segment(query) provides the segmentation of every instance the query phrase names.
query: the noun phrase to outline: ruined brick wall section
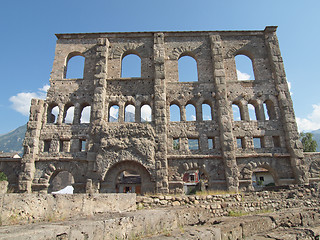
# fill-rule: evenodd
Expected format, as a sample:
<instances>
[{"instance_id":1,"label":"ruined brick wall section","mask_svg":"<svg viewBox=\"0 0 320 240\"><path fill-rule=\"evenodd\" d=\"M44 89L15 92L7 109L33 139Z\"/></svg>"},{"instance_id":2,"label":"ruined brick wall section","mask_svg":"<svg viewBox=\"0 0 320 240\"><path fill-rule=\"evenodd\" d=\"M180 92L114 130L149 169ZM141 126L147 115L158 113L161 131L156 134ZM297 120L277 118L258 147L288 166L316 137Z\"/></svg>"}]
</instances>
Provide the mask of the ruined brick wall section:
<instances>
[{"instance_id":1,"label":"ruined brick wall section","mask_svg":"<svg viewBox=\"0 0 320 240\"><path fill-rule=\"evenodd\" d=\"M183 177L187 171L198 170L206 176L208 189L247 190L252 189L252 176L254 169L261 167L267 169L272 175L277 185L309 182L301 146L298 135L292 103L285 76L284 68L274 27L268 27L263 31L173 32L67 34L57 34L58 38L48 94L46 100L33 100L25 143L25 153L22 160L22 171L19 177L19 188L21 192L46 192L53 178L61 171L68 171L74 176L76 192L116 192L120 172L125 170L136 171L142 177L142 192L182 193L184 184ZM178 60L185 56L190 56L197 62L198 80L194 82L180 82L179 77ZM235 57L242 54L252 59L255 81L238 81L236 73ZM141 77L125 78L121 77L122 59L132 53L141 59ZM67 79L68 61L75 56L85 57L83 79ZM152 108L152 120L148 122L141 122L141 107L146 104ZM135 106L134 122L125 122L125 107L130 104ZM181 119L177 122L170 121L170 108L173 104L179 106ZM186 121L186 107L190 103L196 110L196 121ZM82 110L87 106L91 106L91 118L89 123L80 123ZM109 121L110 109L114 104L119 107L119 117L117 122ZM212 119L208 120L203 119L202 104L210 105ZM233 120L232 104L238 106L242 115L242 120ZM248 104L254 105L257 120L249 120ZM73 123L66 123L66 114L70 107L74 108ZM270 119L266 119L263 107L264 103L271 103ZM199 149L189 149L188 142L191 138L199 141ZM257 150L254 146L254 138L263 139L263 146ZM59 107L59 112L55 120L50 112L55 107ZM244 139L244 148L237 147L237 138ZM174 150L173 143L174 139L179 139L179 148ZM209 139L213 140L215 146L210 150L208 143ZM85 149L80 148L83 142L87 143Z\"/></svg>"},{"instance_id":2,"label":"ruined brick wall section","mask_svg":"<svg viewBox=\"0 0 320 240\"><path fill-rule=\"evenodd\" d=\"M296 122L294 113L293 104L290 95L286 78L283 62L280 51L278 40L275 32L276 28L270 27L265 29L265 37L266 45L268 49L269 58L271 63L273 76L278 94L278 100L282 116L282 120L284 128L284 133L286 140L287 147L290 153L291 166L293 167L294 176L297 183L302 184L308 183L308 177L306 174L306 170L304 166L303 157L304 159L303 150L303 146L299 140L299 136Z\"/></svg>"},{"instance_id":3,"label":"ruined brick wall section","mask_svg":"<svg viewBox=\"0 0 320 240\"><path fill-rule=\"evenodd\" d=\"M236 160L234 140L232 132L232 128L230 106L227 99L227 89L225 75L225 68L223 62L221 37L218 35L211 35L210 37L212 50L212 54L214 70L214 75L216 91L216 101L217 105L218 113L220 136L221 147L225 170L225 174L227 186L228 190L233 191L238 189L238 170Z\"/></svg>"}]
</instances>

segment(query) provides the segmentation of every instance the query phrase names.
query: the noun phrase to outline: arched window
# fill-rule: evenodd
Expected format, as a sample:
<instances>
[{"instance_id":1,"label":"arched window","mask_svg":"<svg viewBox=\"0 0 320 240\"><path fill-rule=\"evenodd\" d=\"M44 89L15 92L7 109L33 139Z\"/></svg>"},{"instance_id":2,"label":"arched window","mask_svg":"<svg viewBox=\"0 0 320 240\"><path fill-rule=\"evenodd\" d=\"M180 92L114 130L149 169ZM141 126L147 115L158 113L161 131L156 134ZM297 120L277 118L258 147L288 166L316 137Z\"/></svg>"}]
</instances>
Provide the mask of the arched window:
<instances>
[{"instance_id":1,"label":"arched window","mask_svg":"<svg viewBox=\"0 0 320 240\"><path fill-rule=\"evenodd\" d=\"M180 109L178 105L174 104L173 103L170 107L170 121L177 121L175 122L181 121L180 114Z\"/></svg>"},{"instance_id":2,"label":"arched window","mask_svg":"<svg viewBox=\"0 0 320 240\"><path fill-rule=\"evenodd\" d=\"M256 108L252 103L249 103L248 106L248 108L250 120L258 120Z\"/></svg>"},{"instance_id":3,"label":"arched window","mask_svg":"<svg viewBox=\"0 0 320 240\"><path fill-rule=\"evenodd\" d=\"M74 54L70 54L67 59L66 70L65 78L72 79L82 79L83 77L84 69L85 57L84 57L80 55L74 55L77 54L81 54L79 53L72 53Z\"/></svg>"},{"instance_id":4,"label":"arched window","mask_svg":"<svg viewBox=\"0 0 320 240\"><path fill-rule=\"evenodd\" d=\"M142 106L141 109L141 122L151 122L152 120L152 111L151 107L147 104L146 104Z\"/></svg>"},{"instance_id":5,"label":"arched window","mask_svg":"<svg viewBox=\"0 0 320 240\"><path fill-rule=\"evenodd\" d=\"M59 112L59 107L57 105L53 105L48 108L47 119L47 123L56 123L57 121L58 116Z\"/></svg>"},{"instance_id":6,"label":"arched window","mask_svg":"<svg viewBox=\"0 0 320 240\"><path fill-rule=\"evenodd\" d=\"M186 121L196 121L196 110L194 106L195 105L189 104L186 107Z\"/></svg>"},{"instance_id":7,"label":"arched window","mask_svg":"<svg viewBox=\"0 0 320 240\"><path fill-rule=\"evenodd\" d=\"M206 103L202 104L202 117L203 121L212 120L212 116L211 107L209 104L204 104Z\"/></svg>"},{"instance_id":8,"label":"arched window","mask_svg":"<svg viewBox=\"0 0 320 240\"><path fill-rule=\"evenodd\" d=\"M73 123L74 113L74 106L66 106L65 109L63 122L66 123Z\"/></svg>"},{"instance_id":9,"label":"arched window","mask_svg":"<svg viewBox=\"0 0 320 240\"><path fill-rule=\"evenodd\" d=\"M90 122L91 106L87 105L89 106L85 106L82 110L81 112L80 123L90 123Z\"/></svg>"},{"instance_id":10,"label":"arched window","mask_svg":"<svg viewBox=\"0 0 320 240\"><path fill-rule=\"evenodd\" d=\"M237 79L240 80L254 80L255 78L253 69L253 65L252 61L249 57L240 54L240 55L235 56L236 69L237 73Z\"/></svg>"},{"instance_id":11,"label":"arched window","mask_svg":"<svg viewBox=\"0 0 320 240\"><path fill-rule=\"evenodd\" d=\"M192 57L188 56L183 56L179 58L178 63L179 81L180 82L193 82L198 81L198 77L197 64L196 60Z\"/></svg>"},{"instance_id":12,"label":"arched window","mask_svg":"<svg viewBox=\"0 0 320 240\"><path fill-rule=\"evenodd\" d=\"M276 119L276 114L274 105L272 101L270 100L266 100L263 105L265 115L265 119L268 120L272 120Z\"/></svg>"},{"instance_id":13,"label":"arched window","mask_svg":"<svg viewBox=\"0 0 320 240\"><path fill-rule=\"evenodd\" d=\"M244 120L243 114L241 108L238 104L234 103L232 105L233 116L233 120L236 121Z\"/></svg>"},{"instance_id":14,"label":"arched window","mask_svg":"<svg viewBox=\"0 0 320 240\"><path fill-rule=\"evenodd\" d=\"M130 55L125 55L122 60L121 67L121 76L122 78L141 77L141 60L139 56L135 54L128 54Z\"/></svg>"},{"instance_id":15,"label":"arched window","mask_svg":"<svg viewBox=\"0 0 320 240\"><path fill-rule=\"evenodd\" d=\"M118 122L119 120L119 106L117 105L114 105L110 106L109 110L109 114L108 121L111 122Z\"/></svg>"},{"instance_id":16,"label":"arched window","mask_svg":"<svg viewBox=\"0 0 320 240\"><path fill-rule=\"evenodd\" d=\"M48 193L65 193L72 194L74 189L71 185L75 183L74 178L72 174L67 171L60 171L58 172L53 174L50 179L49 182L50 184L48 188Z\"/></svg>"},{"instance_id":17,"label":"arched window","mask_svg":"<svg viewBox=\"0 0 320 240\"><path fill-rule=\"evenodd\" d=\"M130 104L126 106L125 109L125 113L124 118L125 116L125 122L135 122L135 106L131 104Z\"/></svg>"}]
</instances>

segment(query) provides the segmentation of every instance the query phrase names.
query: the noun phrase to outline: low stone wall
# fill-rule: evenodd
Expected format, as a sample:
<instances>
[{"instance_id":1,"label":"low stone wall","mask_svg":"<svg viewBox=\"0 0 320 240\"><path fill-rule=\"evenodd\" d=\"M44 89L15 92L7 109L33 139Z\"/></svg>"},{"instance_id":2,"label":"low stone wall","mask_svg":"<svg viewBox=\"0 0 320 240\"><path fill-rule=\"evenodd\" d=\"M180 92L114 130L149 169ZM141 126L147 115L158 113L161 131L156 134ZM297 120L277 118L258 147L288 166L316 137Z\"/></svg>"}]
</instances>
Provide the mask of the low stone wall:
<instances>
[{"instance_id":1,"label":"low stone wall","mask_svg":"<svg viewBox=\"0 0 320 240\"><path fill-rule=\"evenodd\" d=\"M224 216L240 213L253 212L262 212L270 210L278 210L288 208L311 207L319 207L320 203L320 199L319 184L313 184L305 186L292 186L279 188L275 187L270 191L252 192L237 194L214 195L166 196L137 196L137 209L167 207L176 206L184 206L188 208L203 208L209 210L213 217Z\"/></svg>"},{"instance_id":2,"label":"low stone wall","mask_svg":"<svg viewBox=\"0 0 320 240\"><path fill-rule=\"evenodd\" d=\"M66 194L62 195L40 194L18 194L13 193L9 194L0 194L0 225L20 224L43 221L56 221L65 220L71 218L79 218L92 216L96 214L100 214L131 211L136 209L136 194L76 194L70 195Z\"/></svg>"}]
</instances>

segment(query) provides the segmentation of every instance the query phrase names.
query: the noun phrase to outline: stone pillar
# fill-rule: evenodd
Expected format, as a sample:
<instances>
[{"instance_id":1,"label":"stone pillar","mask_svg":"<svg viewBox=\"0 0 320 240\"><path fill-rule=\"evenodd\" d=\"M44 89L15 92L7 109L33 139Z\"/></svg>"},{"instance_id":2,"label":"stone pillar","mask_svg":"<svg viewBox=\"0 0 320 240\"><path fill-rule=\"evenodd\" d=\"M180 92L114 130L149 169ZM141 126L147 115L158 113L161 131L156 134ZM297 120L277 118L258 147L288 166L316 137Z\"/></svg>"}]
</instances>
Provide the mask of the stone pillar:
<instances>
[{"instance_id":1,"label":"stone pillar","mask_svg":"<svg viewBox=\"0 0 320 240\"><path fill-rule=\"evenodd\" d=\"M196 119L198 122L203 121L202 105L202 103L198 103L198 105L197 103L195 107L196 111Z\"/></svg>"},{"instance_id":2,"label":"stone pillar","mask_svg":"<svg viewBox=\"0 0 320 240\"><path fill-rule=\"evenodd\" d=\"M99 175L97 167L96 158L96 153L100 146L100 130L105 120L106 114L106 106L105 102L106 98L106 90L107 82L106 84L107 74L107 60L108 56L109 42L107 38L98 38L97 41L95 56L94 82L95 87L93 96L93 100L91 108L91 121L89 133L89 139L87 140L88 148L87 158L88 164L88 172L87 177L91 179L93 185L97 185L99 181Z\"/></svg>"},{"instance_id":3,"label":"stone pillar","mask_svg":"<svg viewBox=\"0 0 320 240\"><path fill-rule=\"evenodd\" d=\"M82 108L81 110L81 107L79 103L76 103L74 107L74 113L73 124L80 124L81 112Z\"/></svg>"},{"instance_id":4,"label":"stone pillar","mask_svg":"<svg viewBox=\"0 0 320 240\"><path fill-rule=\"evenodd\" d=\"M24 192L31 193L32 189L32 182L34 177L35 169L35 163L37 156L39 152L39 146L40 130L42 126L42 121L47 119L43 118L46 109L45 107L44 100L32 99L31 104L29 121L27 125L27 130L23 144L24 148L24 154L21 161L21 171L19 175L19 185L18 187L20 192Z\"/></svg>"},{"instance_id":5,"label":"stone pillar","mask_svg":"<svg viewBox=\"0 0 320 240\"><path fill-rule=\"evenodd\" d=\"M230 105L227 98L227 88L225 78L225 72L222 53L222 44L220 35L216 34L210 36L212 56L213 61L214 73L214 79L216 91L216 95L217 112L218 116L217 119L219 126L221 147L224 164L226 180L227 188L230 191L237 191L239 183L238 176L238 170L236 160L234 141L233 137L232 128L232 110L229 105Z\"/></svg>"},{"instance_id":6,"label":"stone pillar","mask_svg":"<svg viewBox=\"0 0 320 240\"><path fill-rule=\"evenodd\" d=\"M139 101L136 102L135 111L135 122L140 123L141 121L141 102Z\"/></svg>"},{"instance_id":7,"label":"stone pillar","mask_svg":"<svg viewBox=\"0 0 320 240\"><path fill-rule=\"evenodd\" d=\"M157 148L159 149L156 153L155 159L156 163L156 193L168 193L168 174L167 151L167 139L166 132L167 128L166 109L166 86L165 81L164 60L165 62L164 33L154 33L154 70L155 74L154 91L154 110L153 108L156 136Z\"/></svg>"},{"instance_id":8,"label":"stone pillar","mask_svg":"<svg viewBox=\"0 0 320 240\"><path fill-rule=\"evenodd\" d=\"M272 74L274 78L276 87L278 94L278 102L281 115L281 121L284 129L286 144L286 146L290 154L291 165L293 169L295 180L297 184L308 184L309 180L307 174L307 170L304 165L304 160L303 147L300 141L296 122L293 108L293 104L291 98L287 82L283 62L280 51L278 40L276 35L276 31L277 27L271 27L266 27L264 31L265 43L267 47L269 59L271 66L272 70Z\"/></svg>"}]
</instances>

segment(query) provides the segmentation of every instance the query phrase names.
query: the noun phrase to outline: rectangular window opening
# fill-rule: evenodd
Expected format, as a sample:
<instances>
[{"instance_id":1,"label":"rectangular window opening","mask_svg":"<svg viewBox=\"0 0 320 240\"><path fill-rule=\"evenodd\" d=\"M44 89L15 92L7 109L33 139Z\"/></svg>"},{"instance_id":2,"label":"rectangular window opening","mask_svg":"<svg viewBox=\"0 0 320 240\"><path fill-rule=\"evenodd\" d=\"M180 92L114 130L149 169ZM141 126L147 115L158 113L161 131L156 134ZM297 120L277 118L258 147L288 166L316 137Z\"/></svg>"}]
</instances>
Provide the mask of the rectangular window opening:
<instances>
[{"instance_id":1,"label":"rectangular window opening","mask_svg":"<svg viewBox=\"0 0 320 240\"><path fill-rule=\"evenodd\" d=\"M278 136L274 136L272 137L273 139L273 143L274 147L279 148L281 147L280 137Z\"/></svg>"},{"instance_id":2,"label":"rectangular window opening","mask_svg":"<svg viewBox=\"0 0 320 240\"><path fill-rule=\"evenodd\" d=\"M179 138L174 138L173 141L173 149L175 150L179 150L180 149Z\"/></svg>"},{"instance_id":3,"label":"rectangular window opening","mask_svg":"<svg viewBox=\"0 0 320 240\"><path fill-rule=\"evenodd\" d=\"M43 152L49 152L51 143L51 140L44 140L44 145Z\"/></svg>"},{"instance_id":4,"label":"rectangular window opening","mask_svg":"<svg viewBox=\"0 0 320 240\"><path fill-rule=\"evenodd\" d=\"M237 148L240 149L244 148L244 138L240 137L238 137L236 138L237 144Z\"/></svg>"},{"instance_id":5,"label":"rectangular window opening","mask_svg":"<svg viewBox=\"0 0 320 240\"><path fill-rule=\"evenodd\" d=\"M264 138L262 137L253 137L253 141L254 147L255 149L264 148Z\"/></svg>"},{"instance_id":6,"label":"rectangular window opening","mask_svg":"<svg viewBox=\"0 0 320 240\"><path fill-rule=\"evenodd\" d=\"M64 145L65 145L63 140L60 140L59 145L59 152L64 152Z\"/></svg>"},{"instance_id":7,"label":"rectangular window opening","mask_svg":"<svg viewBox=\"0 0 320 240\"><path fill-rule=\"evenodd\" d=\"M86 150L86 140L84 139L80 139L80 150L81 152L85 152Z\"/></svg>"},{"instance_id":8,"label":"rectangular window opening","mask_svg":"<svg viewBox=\"0 0 320 240\"><path fill-rule=\"evenodd\" d=\"M188 142L189 150L199 150L199 139L188 139Z\"/></svg>"},{"instance_id":9,"label":"rectangular window opening","mask_svg":"<svg viewBox=\"0 0 320 240\"><path fill-rule=\"evenodd\" d=\"M213 137L209 137L208 140L208 148L209 150L214 149L215 149L215 142Z\"/></svg>"}]
</instances>

